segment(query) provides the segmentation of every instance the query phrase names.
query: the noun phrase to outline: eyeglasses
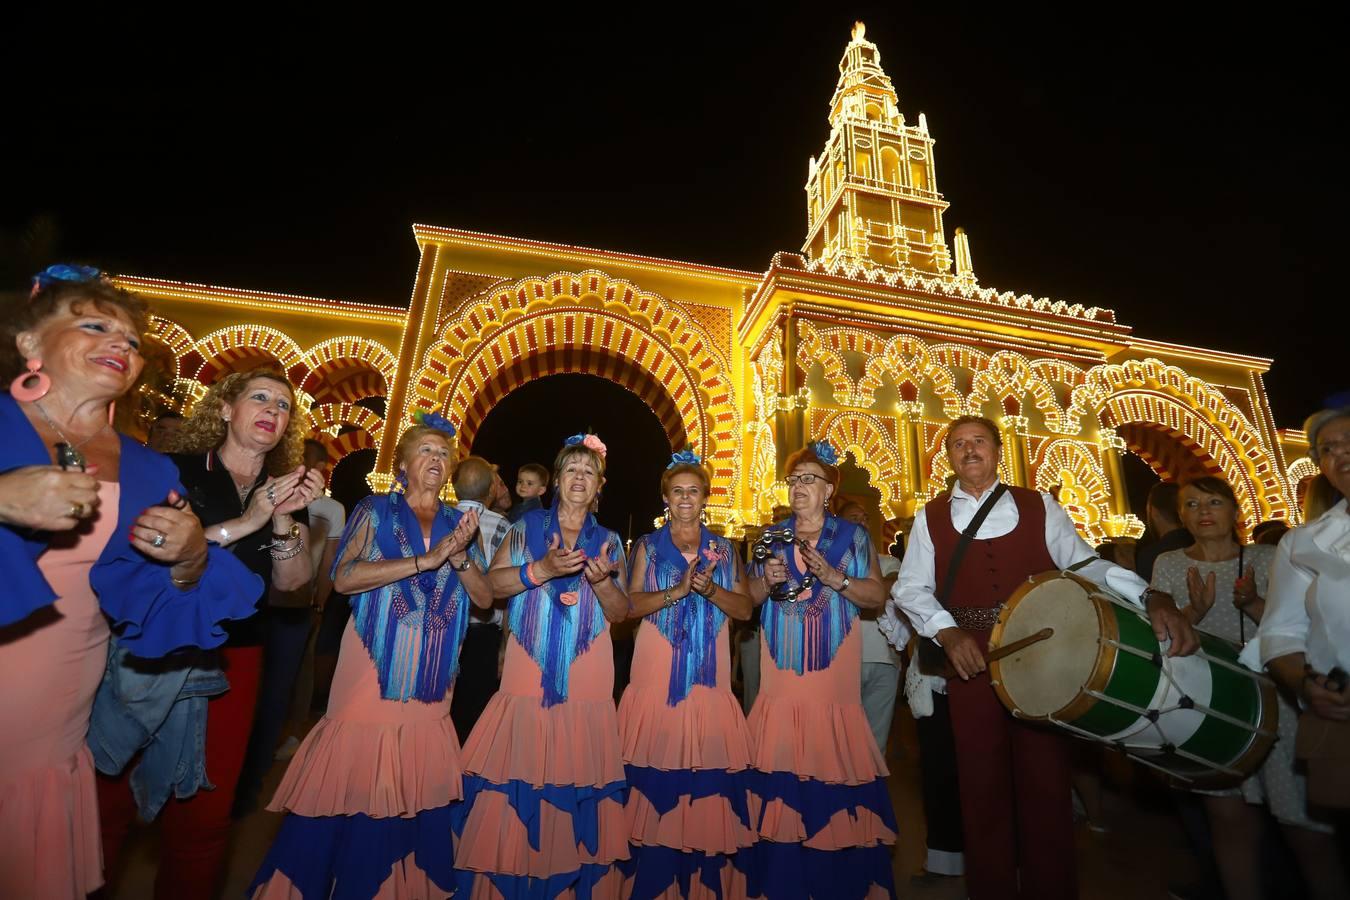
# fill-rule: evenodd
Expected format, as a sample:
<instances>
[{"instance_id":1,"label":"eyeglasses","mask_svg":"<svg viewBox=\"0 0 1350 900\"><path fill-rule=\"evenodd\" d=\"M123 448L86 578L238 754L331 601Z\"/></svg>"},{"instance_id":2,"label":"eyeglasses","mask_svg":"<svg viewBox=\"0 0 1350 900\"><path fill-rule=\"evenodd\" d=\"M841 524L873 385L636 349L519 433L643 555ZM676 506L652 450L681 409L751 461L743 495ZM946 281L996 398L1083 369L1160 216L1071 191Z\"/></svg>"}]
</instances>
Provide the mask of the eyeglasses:
<instances>
[{"instance_id":1,"label":"eyeglasses","mask_svg":"<svg viewBox=\"0 0 1350 900\"><path fill-rule=\"evenodd\" d=\"M798 475L788 475L785 480L789 487L793 487L799 483L806 486L809 486L824 477L813 473L806 473Z\"/></svg>"},{"instance_id":2,"label":"eyeglasses","mask_svg":"<svg viewBox=\"0 0 1350 900\"><path fill-rule=\"evenodd\" d=\"M1337 456L1350 453L1350 439L1339 439L1317 444L1317 452L1319 459L1324 456L1333 455Z\"/></svg>"}]
</instances>

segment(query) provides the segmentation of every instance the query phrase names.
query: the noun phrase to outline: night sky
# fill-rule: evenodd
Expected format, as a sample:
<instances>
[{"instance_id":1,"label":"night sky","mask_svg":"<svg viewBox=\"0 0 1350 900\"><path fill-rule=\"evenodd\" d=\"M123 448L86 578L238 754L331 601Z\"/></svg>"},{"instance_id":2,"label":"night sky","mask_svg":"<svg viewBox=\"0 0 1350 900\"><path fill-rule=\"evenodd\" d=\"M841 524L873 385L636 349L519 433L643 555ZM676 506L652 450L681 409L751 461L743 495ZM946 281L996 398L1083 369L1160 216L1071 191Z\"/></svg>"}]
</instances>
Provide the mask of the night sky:
<instances>
[{"instance_id":1,"label":"night sky","mask_svg":"<svg viewBox=\"0 0 1350 900\"><path fill-rule=\"evenodd\" d=\"M661 22L622 13L546 18L503 6L502 21L436 20L226 23L167 43L140 32L93 56L56 59L41 43L17 49L26 73L7 90L8 156L0 214L0 262L9 285L55 258L88 261L118 272L373 302L407 303L417 260L410 225L422 222L761 270L775 251L801 249L807 161L825 142L827 106L853 18L864 17L910 122L925 111L936 142L937 186L952 204L945 221L970 233L976 274L988 286L1113 308L1138 335L1274 357L1268 383L1278 424L1294 427L1330 393L1347 387L1345 340L1307 340L1338 320L1345 300L1332 275L1334 215L1346 208L1340 154L1332 136L1341 106L1330 30L1286 5L1266 12L1293 22L1239 22L1130 6L1131 22L1105 22L1102 6L1034 18L942 17L911 4L847 7L822 4L751 15L678 6Z\"/></svg>"}]
</instances>

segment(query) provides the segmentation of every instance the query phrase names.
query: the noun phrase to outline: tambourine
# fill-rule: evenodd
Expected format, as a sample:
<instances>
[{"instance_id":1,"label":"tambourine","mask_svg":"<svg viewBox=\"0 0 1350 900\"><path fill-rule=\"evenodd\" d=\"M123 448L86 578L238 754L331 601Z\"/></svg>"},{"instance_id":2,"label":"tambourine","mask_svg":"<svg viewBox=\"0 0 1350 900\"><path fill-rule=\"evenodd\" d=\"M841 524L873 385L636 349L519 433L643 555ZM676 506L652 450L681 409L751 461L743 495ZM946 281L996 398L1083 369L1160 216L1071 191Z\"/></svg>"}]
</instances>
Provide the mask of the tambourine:
<instances>
[{"instance_id":1,"label":"tambourine","mask_svg":"<svg viewBox=\"0 0 1350 900\"><path fill-rule=\"evenodd\" d=\"M796 542L795 534L788 527L779 529L766 529L752 548L752 556L755 561L762 562L773 556L775 547L780 544L791 545ZM807 574L799 585L793 588L786 582L774 586L770 589L768 599L793 603L798 602L800 595L811 590L816 582L814 574Z\"/></svg>"}]
</instances>

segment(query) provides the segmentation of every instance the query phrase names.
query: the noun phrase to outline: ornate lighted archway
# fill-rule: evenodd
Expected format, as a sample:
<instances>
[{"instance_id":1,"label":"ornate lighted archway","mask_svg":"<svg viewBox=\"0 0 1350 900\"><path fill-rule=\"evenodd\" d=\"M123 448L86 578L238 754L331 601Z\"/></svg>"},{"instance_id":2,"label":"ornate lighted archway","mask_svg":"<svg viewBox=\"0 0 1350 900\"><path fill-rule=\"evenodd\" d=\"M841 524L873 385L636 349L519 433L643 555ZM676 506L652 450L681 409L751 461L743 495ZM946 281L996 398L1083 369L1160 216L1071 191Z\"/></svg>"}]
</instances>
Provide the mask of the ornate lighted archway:
<instances>
[{"instance_id":1,"label":"ornate lighted archway","mask_svg":"<svg viewBox=\"0 0 1350 900\"><path fill-rule=\"evenodd\" d=\"M1034 483L1037 490L1048 492L1057 487L1059 502L1066 510L1082 535L1094 546L1112 536L1107 526L1110 515L1110 489L1104 472L1097 459L1080 442L1070 439L1060 439L1043 442L1034 460Z\"/></svg>"},{"instance_id":2,"label":"ornate lighted archway","mask_svg":"<svg viewBox=\"0 0 1350 900\"><path fill-rule=\"evenodd\" d=\"M821 433L841 453L850 453L857 464L868 473L871 484L880 491L883 519L890 520L900 516L900 505L903 500L905 483L903 466L893 419L882 420L877 416L856 412L830 414L822 424Z\"/></svg>"},{"instance_id":3,"label":"ornate lighted archway","mask_svg":"<svg viewBox=\"0 0 1350 900\"><path fill-rule=\"evenodd\" d=\"M1227 478L1238 498L1248 527L1265 518L1288 518L1290 511L1281 479L1259 434L1242 413L1214 387L1156 359L1095 366L1073 393L1067 416L1071 422L1091 413L1103 429L1117 430L1136 423L1156 433L1166 433L1177 439L1200 465ZM1139 441L1134 442L1147 455L1155 455Z\"/></svg>"},{"instance_id":4,"label":"ornate lighted archway","mask_svg":"<svg viewBox=\"0 0 1350 900\"><path fill-rule=\"evenodd\" d=\"M740 418L725 365L707 334L675 303L600 272L592 270L525 279L496 288L467 302L442 330L440 341L432 347L413 386L415 407L443 412L460 429L462 444L467 447L494 401L534 376L564 372L595 373L628 387L648 401L676 443L695 447L711 466L713 507L733 508L740 453Z\"/></svg>"},{"instance_id":5,"label":"ornate lighted archway","mask_svg":"<svg viewBox=\"0 0 1350 900\"><path fill-rule=\"evenodd\" d=\"M193 349L203 362L194 374L198 381L209 385L222 375L242 370L271 361L278 362L295 384L299 384L308 373L303 354L294 340L278 330L259 324L244 324L216 330L197 341Z\"/></svg>"}]
</instances>

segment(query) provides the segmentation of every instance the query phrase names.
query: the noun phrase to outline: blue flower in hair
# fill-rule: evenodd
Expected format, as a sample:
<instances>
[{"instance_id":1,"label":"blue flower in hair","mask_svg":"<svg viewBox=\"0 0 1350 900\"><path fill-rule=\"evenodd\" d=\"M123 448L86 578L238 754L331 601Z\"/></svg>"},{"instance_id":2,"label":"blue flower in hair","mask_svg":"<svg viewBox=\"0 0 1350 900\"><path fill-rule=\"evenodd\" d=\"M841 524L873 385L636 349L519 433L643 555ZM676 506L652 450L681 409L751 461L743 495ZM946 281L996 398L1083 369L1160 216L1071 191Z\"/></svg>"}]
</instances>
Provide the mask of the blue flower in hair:
<instances>
[{"instance_id":1,"label":"blue flower in hair","mask_svg":"<svg viewBox=\"0 0 1350 900\"><path fill-rule=\"evenodd\" d=\"M838 460L838 453L828 440L819 440L810 444L809 447L820 461L828 465L836 465Z\"/></svg>"},{"instance_id":2,"label":"blue flower in hair","mask_svg":"<svg viewBox=\"0 0 1350 900\"><path fill-rule=\"evenodd\" d=\"M63 264L54 264L33 276L32 283L32 295L51 287L59 282L74 283L78 284L98 280L102 274L99 269L90 266Z\"/></svg>"},{"instance_id":3,"label":"blue flower in hair","mask_svg":"<svg viewBox=\"0 0 1350 900\"><path fill-rule=\"evenodd\" d=\"M452 437L456 434L456 430L450 421L435 413L423 410L418 410L413 415L413 420L416 424L432 428L443 432Z\"/></svg>"},{"instance_id":4,"label":"blue flower in hair","mask_svg":"<svg viewBox=\"0 0 1350 900\"><path fill-rule=\"evenodd\" d=\"M667 467L669 469L681 464L700 465L702 462L701 458L691 450L686 449L673 454L671 460Z\"/></svg>"}]
</instances>

